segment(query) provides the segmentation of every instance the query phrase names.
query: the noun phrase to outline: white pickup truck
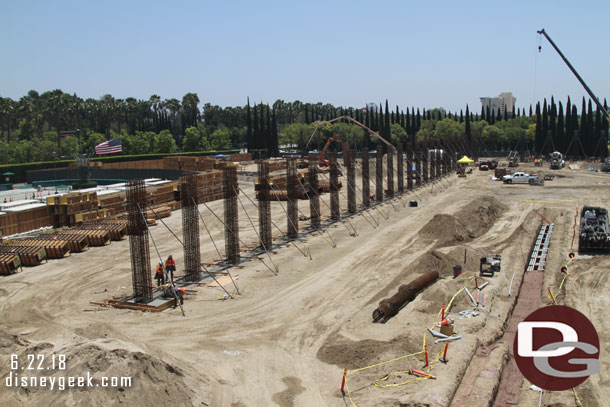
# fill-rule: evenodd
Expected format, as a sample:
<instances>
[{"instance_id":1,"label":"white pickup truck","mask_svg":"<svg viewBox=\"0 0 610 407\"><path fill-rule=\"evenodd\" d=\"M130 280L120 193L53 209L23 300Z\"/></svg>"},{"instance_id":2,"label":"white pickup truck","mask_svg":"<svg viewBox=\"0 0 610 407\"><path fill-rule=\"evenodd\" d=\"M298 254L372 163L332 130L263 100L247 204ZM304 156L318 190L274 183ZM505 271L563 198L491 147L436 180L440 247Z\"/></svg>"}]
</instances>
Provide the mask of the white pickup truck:
<instances>
[{"instance_id":1,"label":"white pickup truck","mask_svg":"<svg viewBox=\"0 0 610 407\"><path fill-rule=\"evenodd\" d=\"M516 172L511 175L506 175L502 177L503 182L507 184L518 183L523 183L527 184L530 183L534 183L538 181L538 175L530 175L523 172Z\"/></svg>"}]
</instances>

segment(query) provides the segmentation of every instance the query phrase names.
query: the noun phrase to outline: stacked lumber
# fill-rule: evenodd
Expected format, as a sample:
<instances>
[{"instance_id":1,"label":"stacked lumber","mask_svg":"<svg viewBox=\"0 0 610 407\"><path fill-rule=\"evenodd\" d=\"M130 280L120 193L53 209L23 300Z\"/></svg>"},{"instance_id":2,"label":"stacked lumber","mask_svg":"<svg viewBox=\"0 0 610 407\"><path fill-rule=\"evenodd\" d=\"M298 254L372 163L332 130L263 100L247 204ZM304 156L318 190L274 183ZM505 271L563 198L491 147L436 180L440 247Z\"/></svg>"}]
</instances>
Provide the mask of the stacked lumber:
<instances>
[{"instance_id":1,"label":"stacked lumber","mask_svg":"<svg viewBox=\"0 0 610 407\"><path fill-rule=\"evenodd\" d=\"M0 245L0 254L14 254L19 256L22 265L29 266L36 266L41 264L47 257L44 247L34 246Z\"/></svg>"},{"instance_id":2,"label":"stacked lumber","mask_svg":"<svg viewBox=\"0 0 610 407\"><path fill-rule=\"evenodd\" d=\"M172 207L168 206L162 206L155 208L151 209L147 209L146 213L146 217L152 219L161 218L165 218L171 216Z\"/></svg>"},{"instance_id":3,"label":"stacked lumber","mask_svg":"<svg viewBox=\"0 0 610 407\"><path fill-rule=\"evenodd\" d=\"M88 245L93 246L104 246L110 243L111 237L109 231L105 230L88 230L72 229L64 230L62 234L68 236L72 236L84 239L88 242Z\"/></svg>"},{"instance_id":4,"label":"stacked lumber","mask_svg":"<svg viewBox=\"0 0 610 407\"><path fill-rule=\"evenodd\" d=\"M116 241L122 240L127 234L127 220L111 219L100 220L102 221L84 223L76 228L78 230L100 230L108 232L111 240Z\"/></svg>"},{"instance_id":5,"label":"stacked lumber","mask_svg":"<svg viewBox=\"0 0 610 407\"><path fill-rule=\"evenodd\" d=\"M272 172L286 169L286 161L284 160L271 160L273 161L269 161L269 171Z\"/></svg>"},{"instance_id":6,"label":"stacked lumber","mask_svg":"<svg viewBox=\"0 0 610 407\"><path fill-rule=\"evenodd\" d=\"M108 194L98 197L98 203L100 209L108 210L112 215L125 212L126 204L126 198L124 192L118 192L113 194Z\"/></svg>"},{"instance_id":7,"label":"stacked lumber","mask_svg":"<svg viewBox=\"0 0 610 407\"><path fill-rule=\"evenodd\" d=\"M0 254L0 275L8 275L13 274L19 271L19 266L20 268L21 262L19 256L15 254Z\"/></svg>"},{"instance_id":8,"label":"stacked lumber","mask_svg":"<svg viewBox=\"0 0 610 407\"><path fill-rule=\"evenodd\" d=\"M47 198L47 204L49 209L49 213L53 214L53 227L58 228L64 226L73 226L77 223L75 214L86 212L98 209L98 201L96 192L74 192L59 196L52 196Z\"/></svg>"},{"instance_id":9,"label":"stacked lumber","mask_svg":"<svg viewBox=\"0 0 610 407\"><path fill-rule=\"evenodd\" d=\"M104 169L153 169L164 168L164 159L158 159L156 160L145 160L124 162L108 163L104 163L103 166Z\"/></svg>"},{"instance_id":10,"label":"stacked lumber","mask_svg":"<svg viewBox=\"0 0 610 407\"><path fill-rule=\"evenodd\" d=\"M169 202L174 201L176 197L174 190L174 186L177 188L178 183L169 183L161 186L147 187L147 200L148 204L163 204Z\"/></svg>"},{"instance_id":11,"label":"stacked lumber","mask_svg":"<svg viewBox=\"0 0 610 407\"><path fill-rule=\"evenodd\" d=\"M247 161L252 161L252 153L241 153L237 154L231 154L230 157L230 161L234 162Z\"/></svg>"},{"instance_id":12,"label":"stacked lumber","mask_svg":"<svg viewBox=\"0 0 610 407\"><path fill-rule=\"evenodd\" d=\"M53 225L53 217L49 213L45 206L17 212L11 212L0 215L0 235L7 236L19 233L23 233L32 230Z\"/></svg>"},{"instance_id":13,"label":"stacked lumber","mask_svg":"<svg viewBox=\"0 0 610 407\"><path fill-rule=\"evenodd\" d=\"M64 257L71 252L70 251L68 246L68 242L61 240L39 240L35 238L24 239L14 240L7 242L11 245L15 244L14 245L31 247L35 247L44 249L46 253L46 258L53 259L59 259Z\"/></svg>"},{"instance_id":14,"label":"stacked lumber","mask_svg":"<svg viewBox=\"0 0 610 407\"><path fill-rule=\"evenodd\" d=\"M67 243L70 252L77 252L77 253L85 251L89 245L89 239L85 236L81 236L67 233L62 233L44 233L35 237L30 238L30 240L37 240L44 241L42 240L53 241L62 241ZM18 240L15 242L19 242Z\"/></svg>"}]
</instances>

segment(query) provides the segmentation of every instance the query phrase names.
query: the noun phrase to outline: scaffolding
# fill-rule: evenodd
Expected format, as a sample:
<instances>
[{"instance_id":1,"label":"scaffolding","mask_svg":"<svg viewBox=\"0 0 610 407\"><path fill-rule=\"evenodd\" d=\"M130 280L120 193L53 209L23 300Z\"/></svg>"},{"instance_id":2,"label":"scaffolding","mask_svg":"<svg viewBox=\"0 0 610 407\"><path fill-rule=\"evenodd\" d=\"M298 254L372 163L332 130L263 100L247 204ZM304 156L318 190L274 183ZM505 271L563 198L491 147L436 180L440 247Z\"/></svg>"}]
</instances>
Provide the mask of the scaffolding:
<instances>
[{"instance_id":1,"label":"scaffolding","mask_svg":"<svg viewBox=\"0 0 610 407\"><path fill-rule=\"evenodd\" d=\"M259 226L259 231L261 243L265 248L271 248L272 244L271 218L270 195L269 172L269 162L266 160L258 162L258 169L259 185L258 194Z\"/></svg>"},{"instance_id":2,"label":"scaffolding","mask_svg":"<svg viewBox=\"0 0 610 407\"><path fill-rule=\"evenodd\" d=\"M312 227L316 229L320 227L320 210L319 187L317 174L318 170L318 154L310 154L308 160L308 181L310 189L308 193L310 204L310 222Z\"/></svg>"},{"instance_id":3,"label":"scaffolding","mask_svg":"<svg viewBox=\"0 0 610 407\"><path fill-rule=\"evenodd\" d=\"M386 188L387 192L387 196L393 199L395 190L394 187L394 173L393 156L393 152L391 148L387 148L387 164L386 162L387 184Z\"/></svg>"},{"instance_id":4,"label":"scaffolding","mask_svg":"<svg viewBox=\"0 0 610 407\"><path fill-rule=\"evenodd\" d=\"M398 142L397 147L397 186L399 195L404 193L404 181L403 158L403 144Z\"/></svg>"},{"instance_id":5,"label":"scaffolding","mask_svg":"<svg viewBox=\"0 0 610 407\"><path fill-rule=\"evenodd\" d=\"M331 215L331 219L336 220L340 219L340 211L339 194L338 177L339 171L337 163L337 156L336 152L329 152L328 155L329 165L330 187L330 197Z\"/></svg>"},{"instance_id":6,"label":"scaffolding","mask_svg":"<svg viewBox=\"0 0 610 407\"><path fill-rule=\"evenodd\" d=\"M369 166L369 148L363 148L362 151L362 199L364 207L370 207L370 195Z\"/></svg>"},{"instance_id":7,"label":"scaffolding","mask_svg":"<svg viewBox=\"0 0 610 407\"><path fill-rule=\"evenodd\" d=\"M376 179L375 183L376 191L375 197L377 202L383 202L383 148L382 144L377 144L376 161Z\"/></svg>"},{"instance_id":8,"label":"scaffolding","mask_svg":"<svg viewBox=\"0 0 610 407\"><path fill-rule=\"evenodd\" d=\"M287 159L286 176L287 180L286 184L287 192L287 234L289 238L294 238L298 237L298 206L297 185L298 181L297 178L298 174L296 162L294 158Z\"/></svg>"},{"instance_id":9,"label":"scaffolding","mask_svg":"<svg viewBox=\"0 0 610 407\"><path fill-rule=\"evenodd\" d=\"M183 239L183 244L185 271L185 281L195 281L199 280L201 268L198 203L198 178L196 174L191 173L181 177L181 188L180 192L182 215Z\"/></svg>"},{"instance_id":10,"label":"scaffolding","mask_svg":"<svg viewBox=\"0 0 610 407\"><path fill-rule=\"evenodd\" d=\"M239 231L238 225L238 201L237 168L234 166L228 166L223 169L224 199L225 251L227 261L232 264L238 264L240 260Z\"/></svg>"},{"instance_id":11,"label":"scaffolding","mask_svg":"<svg viewBox=\"0 0 610 407\"><path fill-rule=\"evenodd\" d=\"M128 182L126 194L127 198L128 230L132 271L133 294L135 303L147 303L151 301L153 297L149 247L148 234L148 229L144 215L144 211L146 206L146 192L143 179L136 179Z\"/></svg>"}]
</instances>

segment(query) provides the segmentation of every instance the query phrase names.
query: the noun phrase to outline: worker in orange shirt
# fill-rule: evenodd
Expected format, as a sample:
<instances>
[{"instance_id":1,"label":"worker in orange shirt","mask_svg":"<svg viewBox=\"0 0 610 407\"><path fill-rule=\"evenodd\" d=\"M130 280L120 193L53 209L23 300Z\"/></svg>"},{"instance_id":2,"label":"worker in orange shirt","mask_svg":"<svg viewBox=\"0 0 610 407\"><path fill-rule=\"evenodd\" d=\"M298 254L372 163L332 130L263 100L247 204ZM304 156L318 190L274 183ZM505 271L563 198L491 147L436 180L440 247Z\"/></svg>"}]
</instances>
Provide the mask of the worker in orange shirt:
<instances>
[{"instance_id":1,"label":"worker in orange shirt","mask_svg":"<svg viewBox=\"0 0 610 407\"><path fill-rule=\"evenodd\" d=\"M155 278L157 281L157 286L159 287L164 284L165 280L164 271L164 267L162 262L159 262L159 263L156 268L156 271Z\"/></svg>"},{"instance_id":2,"label":"worker in orange shirt","mask_svg":"<svg viewBox=\"0 0 610 407\"><path fill-rule=\"evenodd\" d=\"M170 254L167 259L165 263L165 270L168 275L168 281L171 281L173 284L174 278L174 272L176 269L176 265L174 260L171 254Z\"/></svg>"}]
</instances>

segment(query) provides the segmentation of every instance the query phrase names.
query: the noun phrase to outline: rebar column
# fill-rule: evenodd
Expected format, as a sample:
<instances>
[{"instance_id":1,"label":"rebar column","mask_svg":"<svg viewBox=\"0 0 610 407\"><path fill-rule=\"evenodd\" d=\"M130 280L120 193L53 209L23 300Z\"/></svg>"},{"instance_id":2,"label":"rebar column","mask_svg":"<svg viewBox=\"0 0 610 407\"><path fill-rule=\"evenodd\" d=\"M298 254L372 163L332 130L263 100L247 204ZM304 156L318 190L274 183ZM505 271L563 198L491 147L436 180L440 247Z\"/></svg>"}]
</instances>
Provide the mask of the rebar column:
<instances>
[{"instance_id":1,"label":"rebar column","mask_svg":"<svg viewBox=\"0 0 610 407\"><path fill-rule=\"evenodd\" d=\"M355 150L349 149L345 152L348 153L347 168L347 187L348 209L348 213L352 214L356 212L356 203L355 164Z\"/></svg>"},{"instance_id":2,"label":"rebar column","mask_svg":"<svg viewBox=\"0 0 610 407\"><path fill-rule=\"evenodd\" d=\"M409 143L407 143L407 154L406 152L407 158L407 188L409 191L413 189L413 165L415 161L413 155L413 150Z\"/></svg>"},{"instance_id":3,"label":"rebar column","mask_svg":"<svg viewBox=\"0 0 610 407\"><path fill-rule=\"evenodd\" d=\"M224 197L225 253L228 262L232 264L238 264L240 260L239 231L238 216L238 200L237 170L235 166L228 166L223 169Z\"/></svg>"},{"instance_id":4,"label":"rebar column","mask_svg":"<svg viewBox=\"0 0 610 407\"><path fill-rule=\"evenodd\" d=\"M398 193L403 195L404 191L404 181L403 158L403 144L398 142L397 147L397 177Z\"/></svg>"},{"instance_id":5,"label":"rebar column","mask_svg":"<svg viewBox=\"0 0 610 407\"><path fill-rule=\"evenodd\" d=\"M422 183L423 167L423 154L421 150L419 150L415 152L416 172L416 187L421 187Z\"/></svg>"},{"instance_id":6,"label":"rebar column","mask_svg":"<svg viewBox=\"0 0 610 407\"><path fill-rule=\"evenodd\" d=\"M288 202L287 205L287 234L289 238L294 238L298 237L298 208L297 185L298 181L297 176L298 174L296 162L295 158L289 158L287 161L286 181L287 197Z\"/></svg>"},{"instance_id":7,"label":"rebar column","mask_svg":"<svg viewBox=\"0 0 610 407\"><path fill-rule=\"evenodd\" d=\"M362 151L362 199L364 207L370 207L370 190L369 171L370 167L369 166L369 148L363 148Z\"/></svg>"},{"instance_id":8,"label":"rebar column","mask_svg":"<svg viewBox=\"0 0 610 407\"><path fill-rule=\"evenodd\" d=\"M387 153L387 166L386 170L387 176L387 194L389 198L394 198L394 178L393 153L393 149L386 145Z\"/></svg>"},{"instance_id":9,"label":"rebar column","mask_svg":"<svg viewBox=\"0 0 610 407\"><path fill-rule=\"evenodd\" d=\"M421 154L422 158L422 165L423 179L423 183L425 184L427 183L429 178L428 165L428 155L429 153L427 148L425 148L422 152Z\"/></svg>"},{"instance_id":10,"label":"rebar column","mask_svg":"<svg viewBox=\"0 0 610 407\"><path fill-rule=\"evenodd\" d=\"M146 303L152 301L152 283L147 225L145 220L146 192L143 179L136 179L128 182L126 194L127 198L128 230L132 273L133 293L135 302L140 303Z\"/></svg>"},{"instance_id":11,"label":"rebar column","mask_svg":"<svg viewBox=\"0 0 610 407\"><path fill-rule=\"evenodd\" d=\"M377 202L383 202L383 145L377 143L376 164L376 192L375 197Z\"/></svg>"},{"instance_id":12,"label":"rebar column","mask_svg":"<svg viewBox=\"0 0 610 407\"><path fill-rule=\"evenodd\" d=\"M435 155L436 168L435 175L436 173L436 178L441 178L442 173L441 170L441 162L442 160L441 151L440 147L436 149L436 157Z\"/></svg>"},{"instance_id":13,"label":"rebar column","mask_svg":"<svg viewBox=\"0 0 610 407\"><path fill-rule=\"evenodd\" d=\"M429 164L429 179L433 181L436 177L436 153L435 149L431 149L433 150L428 150Z\"/></svg>"},{"instance_id":14,"label":"rebar column","mask_svg":"<svg viewBox=\"0 0 610 407\"><path fill-rule=\"evenodd\" d=\"M258 161L258 176L259 180L258 191L259 226L259 233L262 245L267 249L271 248L272 244L271 216L270 197L269 163L266 159L262 161Z\"/></svg>"},{"instance_id":15,"label":"rebar column","mask_svg":"<svg viewBox=\"0 0 610 407\"><path fill-rule=\"evenodd\" d=\"M198 175L190 173L181 178L181 187L180 191L183 234L183 246L185 270L185 279L188 281L195 281L199 279L201 266L199 225L198 202Z\"/></svg>"},{"instance_id":16,"label":"rebar column","mask_svg":"<svg viewBox=\"0 0 610 407\"><path fill-rule=\"evenodd\" d=\"M310 204L310 223L313 228L320 228L320 212L319 189L318 179L317 175L318 169L318 155L314 154L310 154L308 158L308 180L310 191L308 192Z\"/></svg>"},{"instance_id":17,"label":"rebar column","mask_svg":"<svg viewBox=\"0 0 610 407\"><path fill-rule=\"evenodd\" d=\"M328 155L329 164L330 186L330 197L331 219L336 220L340 219L340 209L339 196L338 177L339 171L337 163L337 156L336 152L329 152Z\"/></svg>"}]
</instances>

